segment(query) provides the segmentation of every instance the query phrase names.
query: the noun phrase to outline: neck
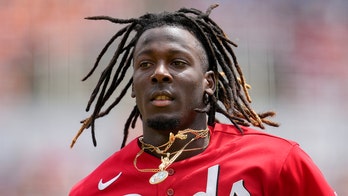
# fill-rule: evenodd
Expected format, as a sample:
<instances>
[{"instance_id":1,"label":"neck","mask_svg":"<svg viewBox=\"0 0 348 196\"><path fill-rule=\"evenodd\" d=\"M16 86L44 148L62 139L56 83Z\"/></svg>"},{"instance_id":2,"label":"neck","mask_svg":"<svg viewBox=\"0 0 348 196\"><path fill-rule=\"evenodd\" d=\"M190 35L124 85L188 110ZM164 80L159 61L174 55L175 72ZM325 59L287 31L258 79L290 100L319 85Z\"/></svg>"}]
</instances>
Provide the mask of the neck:
<instances>
[{"instance_id":1,"label":"neck","mask_svg":"<svg viewBox=\"0 0 348 196\"><path fill-rule=\"evenodd\" d=\"M152 136L149 142L145 136L139 139L139 144L144 151L159 158L166 156L169 152L169 154L174 155L180 151L183 151L180 155L176 160L176 161L185 159L196 155L204 151L209 143L209 128L199 129L200 130L188 129L180 130L174 133L171 132L164 135L163 137L163 131L162 134L157 134L157 139L162 138L161 140L156 140ZM157 141L156 144L152 142Z\"/></svg>"}]
</instances>

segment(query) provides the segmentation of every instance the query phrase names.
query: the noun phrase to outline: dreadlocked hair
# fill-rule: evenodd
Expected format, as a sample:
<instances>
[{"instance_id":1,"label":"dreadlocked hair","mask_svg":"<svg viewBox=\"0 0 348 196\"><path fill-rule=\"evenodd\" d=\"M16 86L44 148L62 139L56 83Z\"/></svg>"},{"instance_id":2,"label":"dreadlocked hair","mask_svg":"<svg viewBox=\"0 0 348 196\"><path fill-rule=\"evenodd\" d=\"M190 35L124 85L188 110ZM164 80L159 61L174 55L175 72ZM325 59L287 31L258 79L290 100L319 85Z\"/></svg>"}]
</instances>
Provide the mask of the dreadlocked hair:
<instances>
[{"instance_id":1,"label":"dreadlocked hair","mask_svg":"<svg viewBox=\"0 0 348 196\"><path fill-rule=\"evenodd\" d=\"M197 112L203 112L207 114L208 118L208 125L213 125L216 119L215 116L216 112L220 113L226 117L242 132L240 125L245 126L250 126L250 125L264 129L264 124L272 126L279 126L278 124L267 119L267 117L275 116L274 112L257 113L250 107L251 99L248 90L250 87L246 82L238 61L231 46L238 47L228 38L223 31L209 16L212 10L219 5L215 4L209 7L205 13L193 8L190 9L182 8L175 12L165 12L158 14L146 14L138 18L124 19L113 18L108 16L101 16L87 17L88 20L106 20L114 23L127 25L116 33L106 44L99 54L93 67L90 71L83 79L83 81L89 78L100 64L100 60L115 40L119 39L120 41L110 61L103 71L96 86L93 91L87 104L86 111L89 111L94 102L94 108L93 113L87 118L81 121L82 125L72 142L71 147L75 144L76 140L85 129L91 128L92 139L94 146L96 146L95 127L95 120L108 114L121 100L125 95L132 84L134 78L130 77L124 87L119 87L131 65L133 60L133 51L138 40L142 33L149 29L164 26L177 26L185 29L191 32L202 44L206 52L208 59L208 71L212 70L217 80L217 87L214 95L209 95L206 108L200 109L196 109ZM125 124L124 131L124 137L122 143L121 148L125 146L127 139L130 126L134 129L137 119L142 116L135 105ZM120 93L110 105L105 106L106 102L110 99L111 95L119 88L123 88ZM121 58L120 63L116 62Z\"/></svg>"}]
</instances>

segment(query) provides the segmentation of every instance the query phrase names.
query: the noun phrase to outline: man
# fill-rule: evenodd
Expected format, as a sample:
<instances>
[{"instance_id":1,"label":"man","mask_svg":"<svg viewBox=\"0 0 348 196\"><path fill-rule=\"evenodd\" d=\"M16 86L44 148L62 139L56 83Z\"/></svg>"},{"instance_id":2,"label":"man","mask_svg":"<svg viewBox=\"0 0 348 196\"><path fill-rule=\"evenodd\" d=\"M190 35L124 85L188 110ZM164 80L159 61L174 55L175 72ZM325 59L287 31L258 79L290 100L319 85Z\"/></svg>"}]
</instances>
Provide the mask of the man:
<instances>
[{"instance_id":1,"label":"man","mask_svg":"<svg viewBox=\"0 0 348 196\"><path fill-rule=\"evenodd\" d=\"M94 120L107 114L116 106L131 86L132 97L136 99L136 104L125 126L125 135L121 150L112 155L94 171L71 189L70 195L224 195L240 196L247 195L335 195L314 163L299 147L297 143L260 132L247 127L251 125L264 129L264 124L279 126L266 118L275 113L272 112L258 114L251 108L248 88L231 46L234 45L217 25L209 17L211 10L217 6L213 5L204 13L194 9L181 9L174 13L147 14L137 19L122 20L104 16L88 18L96 20L102 19L117 23L130 23L112 37L100 54L94 67L86 78L90 76L98 65L100 59L111 44L118 38L122 37L114 56L103 72L87 106L87 111L95 100L96 102L93 114L85 120L72 145L84 129L92 127L93 144L97 145L94 134ZM102 112L102 108L123 79L130 65L134 68L133 75L114 102ZM129 127L134 125L139 116L142 121L143 134L125 146ZM217 111L231 120L232 125L221 124L214 118ZM118 66L115 73L111 72L116 65ZM135 37L129 37L133 31Z\"/></svg>"}]
</instances>

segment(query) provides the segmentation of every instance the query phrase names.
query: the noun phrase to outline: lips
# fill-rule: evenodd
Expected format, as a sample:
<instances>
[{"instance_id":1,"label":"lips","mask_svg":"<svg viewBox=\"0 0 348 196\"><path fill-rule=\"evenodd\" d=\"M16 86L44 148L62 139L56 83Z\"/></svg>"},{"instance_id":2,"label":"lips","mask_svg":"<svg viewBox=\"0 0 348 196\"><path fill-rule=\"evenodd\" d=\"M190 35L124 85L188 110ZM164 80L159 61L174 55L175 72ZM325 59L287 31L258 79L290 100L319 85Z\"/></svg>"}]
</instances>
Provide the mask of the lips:
<instances>
[{"instance_id":1,"label":"lips","mask_svg":"<svg viewBox=\"0 0 348 196\"><path fill-rule=\"evenodd\" d=\"M151 103L156 106L159 107L163 107L167 106L172 103L173 99L174 100L170 93L166 92L157 92L155 93L154 93L151 99Z\"/></svg>"}]
</instances>

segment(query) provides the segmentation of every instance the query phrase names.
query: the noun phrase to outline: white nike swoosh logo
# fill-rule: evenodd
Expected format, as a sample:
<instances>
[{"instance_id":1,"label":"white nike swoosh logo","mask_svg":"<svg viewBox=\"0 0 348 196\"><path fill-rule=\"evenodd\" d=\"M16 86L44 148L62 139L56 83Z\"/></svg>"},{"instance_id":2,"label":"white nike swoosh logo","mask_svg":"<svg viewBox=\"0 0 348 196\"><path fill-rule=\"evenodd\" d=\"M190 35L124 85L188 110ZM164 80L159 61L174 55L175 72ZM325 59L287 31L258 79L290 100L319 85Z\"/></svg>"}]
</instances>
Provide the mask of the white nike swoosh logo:
<instances>
[{"instance_id":1,"label":"white nike swoosh logo","mask_svg":"<svg viewBox=\"0 0 348 196\"><path fill-rule=\"evenodd\" d=\"M104 180L102 179L101 178L98 184L98 189L101 191L105 189L109 186L114 182L121 176L122 172L121 171L118 175L108 181L104 183L102 181Z\"/></svg>"}]
</instances>

